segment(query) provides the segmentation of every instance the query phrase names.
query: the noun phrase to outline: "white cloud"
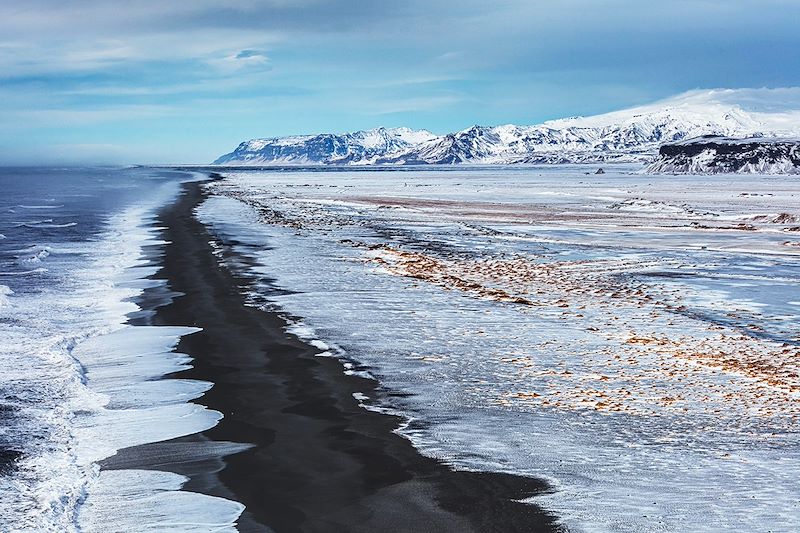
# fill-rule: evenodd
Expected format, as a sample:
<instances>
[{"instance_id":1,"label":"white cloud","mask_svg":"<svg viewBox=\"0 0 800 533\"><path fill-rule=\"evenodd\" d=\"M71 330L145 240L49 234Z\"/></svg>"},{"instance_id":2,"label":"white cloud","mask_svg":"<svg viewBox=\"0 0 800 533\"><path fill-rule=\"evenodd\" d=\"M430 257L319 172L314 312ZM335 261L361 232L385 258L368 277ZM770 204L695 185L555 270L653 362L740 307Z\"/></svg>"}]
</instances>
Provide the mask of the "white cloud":
<instances>
[{"instance_id":1,"label":"white cloud","mask_svg":"<svg viewBox=\"0 0 800 533\"><path fill-rule=\"evenodd\" d=\"M267 70L271 67L269 58L265 52L251 49L247 49L234 53L229 53L222 57L208 59L206 63L223 73L232 73L244 71L262 71Z\"/></svg>"}]
</instances>

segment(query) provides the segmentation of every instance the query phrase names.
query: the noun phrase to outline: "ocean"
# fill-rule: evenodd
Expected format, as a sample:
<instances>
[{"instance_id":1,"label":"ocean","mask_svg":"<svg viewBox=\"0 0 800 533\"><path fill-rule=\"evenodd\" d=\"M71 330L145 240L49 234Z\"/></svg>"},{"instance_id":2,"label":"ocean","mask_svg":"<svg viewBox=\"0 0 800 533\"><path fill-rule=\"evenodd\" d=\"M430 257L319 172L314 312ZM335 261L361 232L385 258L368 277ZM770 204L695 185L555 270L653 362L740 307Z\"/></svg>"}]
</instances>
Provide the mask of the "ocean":
<instances>
[{"instance_id":1,"label":"ocean","mask_svg":"<svg viewBox=\"0 0 800 533\"><path fill-rule=\"evenodd\" d=\"M194 173L142 168L1 168L0 177L0 397L0 531L138 531L175 522L177 531L218 531L234 523L243 506L230 501L176 491L187 479L176 474L154 471L100 471L96 463L122 448L194 433L214 425L221 415L189 402L209 388L210 383L160 378L190 365L188 357L171 352L181 335L193 333L192 327L132 327L128 320L143 312L135 302L144 290L162 282L146 279L158 270L159 230L154 221L158 209L174 199L182 181L197 179Z\"/></svg>"}]
</instances>

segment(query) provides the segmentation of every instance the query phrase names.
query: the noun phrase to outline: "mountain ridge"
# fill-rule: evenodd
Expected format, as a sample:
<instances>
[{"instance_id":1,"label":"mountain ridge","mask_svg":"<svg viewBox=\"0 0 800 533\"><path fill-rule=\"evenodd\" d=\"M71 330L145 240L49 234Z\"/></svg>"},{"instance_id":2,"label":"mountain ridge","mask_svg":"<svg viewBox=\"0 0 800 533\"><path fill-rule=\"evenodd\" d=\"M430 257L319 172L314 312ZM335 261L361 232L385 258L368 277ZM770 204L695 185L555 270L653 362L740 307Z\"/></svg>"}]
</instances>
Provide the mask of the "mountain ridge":
<instances>
[{"instance_id":1,"label":"mountain ridge","mask_svg":"<svg viewBox=\"0 0 800 533\"><path fill-rule=\"evenodd\" d=\"M718 89L703 91L693 91L651 104L594 116L557 119L530 126L507 125L493 126L476 126L439 136L428 131L405 128L378 128L341 134L328 133L258 139L243 142L233 151L218 158L213 164L226 165L397 165L629 162L654 160L663 144L710 135L733 138L798 136L800 132L800 88L787 95L784 89Z\"/></svg>"}]
</instances>

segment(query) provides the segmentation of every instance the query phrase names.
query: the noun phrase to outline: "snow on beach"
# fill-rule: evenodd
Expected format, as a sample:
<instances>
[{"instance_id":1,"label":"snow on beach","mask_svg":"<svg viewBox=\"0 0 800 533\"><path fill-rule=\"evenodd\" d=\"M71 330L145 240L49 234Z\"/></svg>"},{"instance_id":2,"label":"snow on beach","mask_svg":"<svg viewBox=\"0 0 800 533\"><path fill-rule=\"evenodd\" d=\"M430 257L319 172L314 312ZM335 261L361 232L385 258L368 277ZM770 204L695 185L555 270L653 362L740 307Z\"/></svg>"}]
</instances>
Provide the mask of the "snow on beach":
<instances>
[{"instance_id":1,"label":"snow on beach","mask_svg":"<svg viewBox=\"0 0 800 533\"><path fill-rule=\"evenodd\" d=\"M338 355L361 362L389 390L411 394L363 401L404 413L410 422L401 430L425 453L445 459L461 468L498 470L548 478L555 491L533 500L556 513L566 525L579 531L692 531L748 530L793 531L800 527L798 429L800 418L799 256L800 184L790 178L729 176L708 178L640 176L627 167L609 168L604 176L587 176L583 166L523 169L407 172L238 172L210 187L215 194L198 213L217 233L238 239L243 253L256 254L262 265L252 274L271 279L288 292L269 303L300 319L308 336L323 340Z\"/></svg>"}]
</instances>

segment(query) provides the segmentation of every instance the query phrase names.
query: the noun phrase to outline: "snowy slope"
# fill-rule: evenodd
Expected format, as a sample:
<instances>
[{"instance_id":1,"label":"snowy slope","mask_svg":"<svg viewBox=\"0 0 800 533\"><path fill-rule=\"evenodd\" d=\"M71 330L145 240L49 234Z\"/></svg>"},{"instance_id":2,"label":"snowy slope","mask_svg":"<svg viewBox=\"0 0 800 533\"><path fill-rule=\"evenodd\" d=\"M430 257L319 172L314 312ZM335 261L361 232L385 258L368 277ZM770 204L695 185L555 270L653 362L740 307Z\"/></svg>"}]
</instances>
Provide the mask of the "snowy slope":
<instances>
[{"instance_id":1,"label":"snowy slope","mask_svg":"<svg viewBox=\"0 0 800 533\"><path fill-rule=\"evenodd\" d=\"M327 164L368 163L385 154L403 151L435 138L434 134L424 130L412 130L408 128L377 128L371 130L342 134L326 134L255 139L241 143L234 151L217 159L213 164Z\"/></svg>"},{"instance_id":2,"label":"snowy slope","mask_svg":"<svg viewBox=\"0 0 800 533\"><path fill-rule=\"evenodd\" d=\"M662 144L709 135L719 135L733 138L800 135L800 89L755 89L693 91L649 105L590 117L577 117L555 120L532 126L505 125L492 127L476 126L440 137L426 131L416 131L405 128L372 130L340 135L328 134L253 140L243 143L233 152L219 158L215 164L445 164L465 163L498 164L652 160Z\"/></svg>"}]
</instances>

